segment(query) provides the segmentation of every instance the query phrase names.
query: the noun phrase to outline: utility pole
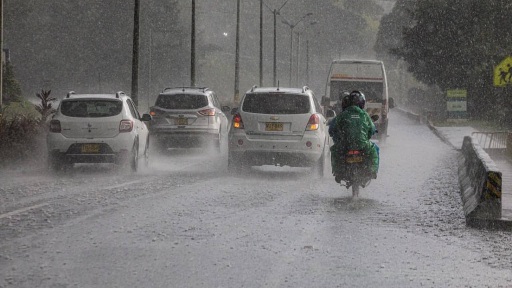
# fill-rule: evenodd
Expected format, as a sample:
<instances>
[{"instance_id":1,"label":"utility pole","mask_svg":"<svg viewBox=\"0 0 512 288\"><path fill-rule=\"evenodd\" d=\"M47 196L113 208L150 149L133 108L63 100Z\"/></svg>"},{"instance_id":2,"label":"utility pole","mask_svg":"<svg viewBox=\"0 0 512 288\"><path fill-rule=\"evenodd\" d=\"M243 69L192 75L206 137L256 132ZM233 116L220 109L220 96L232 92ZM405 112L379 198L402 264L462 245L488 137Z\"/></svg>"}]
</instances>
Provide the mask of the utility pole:
<instances>
[{"instance_id":1,"label":"utility pole","mask_svg":"<svg viewBox=\"0 0 512 288\"><path fill-rule=\"evenodd\" d=\"M3 61L2 57L4 52L3 49L3 0L0 0L0 117L3 110L3 87Z\"/></svg>"},{"instance_id":2,"label":"utility pole","mask_svg":"<svg viewBox=\"0 0 512 288\"><path fill-rule=\"evenodd\" d=\"M240 23L240 0L237 0L237 4L236 25L236 39L235 60L235 74L234 95L234 105L238 105L240 100L239 93L239 55L240 49L239 45Z\"/></svg>"},{"instance_id":3,"label":"utility pole","mask_svg":"<svg viewBox=\"0 0 512 288\"><path fill-rule=\"evenodd\" d=\"M276 69L277 63L277 58L276 53L277 49L276 40L276 25L277 15L281 14L280 13L280 10L286 5L289 0L286 0L281 6L279 9L271 9L268 5L264 3L267 8L273 13L273 86L276 87L277 83L277 67Z\"/></svg>"},{"instance_id":4,"label":"utility pole","mask_svg":"<svg viewBox=\"0 0 512 288\"><path fill-rule=\"evenodd\" d=\"M195 33L196 35L195 28L195 0L192 0L192 11L191 32L191 76L190 83L191 87L195 87L196 83L195 58Z\"/></svg>"},{"instance_id":5,"label":"utility pole","mask_svg":"<svg viewBox=\"0 0 512 288\"><path fill-rule=\"evenodd\" d=\"M263 0L260 0L260 42L259 61L259 85L260 87L263 86Z\"/></svg>"},{"instance_id":6,"label":"utility pole","mask_svg":"<svg viewBox=\"0 0 512 288\"><path fill-rule=\"evenodd\" d=\"M134 0L134 17L133 40L132 64L132 82L131 95L132 99L136 106L138 106L138 76L139 54L139 22L140 0Z\"/></svg>"}]
</instances>

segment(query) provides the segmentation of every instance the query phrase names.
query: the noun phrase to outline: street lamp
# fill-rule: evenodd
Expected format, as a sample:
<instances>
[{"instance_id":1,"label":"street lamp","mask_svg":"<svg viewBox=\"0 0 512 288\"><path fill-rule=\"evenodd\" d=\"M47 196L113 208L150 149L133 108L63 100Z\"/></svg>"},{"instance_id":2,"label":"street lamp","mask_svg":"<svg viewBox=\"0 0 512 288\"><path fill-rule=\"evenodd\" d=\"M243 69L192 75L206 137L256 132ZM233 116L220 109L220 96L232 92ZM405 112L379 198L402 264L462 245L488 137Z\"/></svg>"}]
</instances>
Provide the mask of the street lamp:
<instances>
[{"instance_id":1,"label":"street lamp","mask_svg":"<svg viewBox=\"0 0 512 288\"><path fill-rule=\"evenodd\" d=\"M276 43L276 21L277 15L280 15L280 10L286 5L289 0L286 0L280 7L279 9L271 9L266 3L262 3L273 13L273 64L273 86L276 87L277 81L277 77L276 62L277 64L276 58L277 60L276 53L277 48Z\"/></svg>"},{"instance_id":2,"label":"street lamp","mask_svg":"<svg viewBox=\"0 0 512 288\"><path fill-rule=\"evenodd\" d=\"M298 21L294 23L290 23L290 22L283 18L282 23L288 25L290 28L290 57L289 61L290 65L289 70L289 85L291 88L292 66L293 38L293 29L301 22L307 17L308 17L314 14L310 12L302 16Z\"/></svg>"},{"instance_id":3,"label":"street lamp","mask_svg":"<svg viewBox=\"0 0 512 288\"><path fill-rule=\"evenodd\" d=\"M297 58L297 67L295 83L297 85L299 84L300 62L300 56L301 34L309 27L317 24L320 22L315 20L308 23L306 27L305 26L304 31L300 31L296 33L298 37ZM307 44L306 53L306 72L308 75L309 65L309 42L310 41L306 40L306 46ZM310 83L309 82L309 77L307 77L307 82L306 84Z\"/></svg>"}]
</instances>

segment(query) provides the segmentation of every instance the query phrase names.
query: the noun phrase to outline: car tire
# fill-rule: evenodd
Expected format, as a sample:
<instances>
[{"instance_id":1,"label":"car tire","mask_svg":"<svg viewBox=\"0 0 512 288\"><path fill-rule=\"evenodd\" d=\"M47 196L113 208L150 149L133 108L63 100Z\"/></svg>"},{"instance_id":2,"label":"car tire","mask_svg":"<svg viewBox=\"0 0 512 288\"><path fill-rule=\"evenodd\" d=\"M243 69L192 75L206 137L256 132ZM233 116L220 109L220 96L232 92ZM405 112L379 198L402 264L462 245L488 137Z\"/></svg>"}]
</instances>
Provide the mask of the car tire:
<instances>
[{"instance_id":1,"label":"car tire","mask_svg":"<svg viewBox=\"0 0 512 288\"><path fill-rule=\"evenodd\" d=\"M319 178L323 178L324 176L325 157L325 145L324 148L322 152L320 157L313 167L315 175Z\"/></svg>"},{"instance_id":2,"label":"car tire","mask_svg":"<svg viewBox=\"0 0 512 288\"><path fill-rule=\"evenodd\" d=\"M48 158L48 167L54 172L58 172L62 170L63 168L63 164L59 156L55 155L49 155Z\"/></svg>"},{"instance_id":3,"label":"car tire","mask_svg":"<svg viewBox=\"0 0 512 288\"><path fill-rule=\"evenodd\" d=\"M246 163L243 163L239 157L234 156L230 153L228 153L228 172L233 173L247 172L248 171L250 167L251 166Z\"/></svg>"},{"instance_id":4,"label":"car tire","mask_svg":"<svg viewBox=\"0 0 512 288\"><path fill-rule=\"evenodd\" d=\"M137 144L134 144L132 149L130 158L129 163L130 167L132 172L137 172L138 166L139 155L138 154L138 148Z\"/></svg>"},{"instance_id":5,"label":"car tire","mask_svg":"<svg viewBox=\"0 0 512 288\"><path fill-rule=\"evenodd\" d=\"M147 139L145 148L143 158L144 167L147 168L149 167L150 149L150 143L149 136Z\"/></svg>"}]
</instances>

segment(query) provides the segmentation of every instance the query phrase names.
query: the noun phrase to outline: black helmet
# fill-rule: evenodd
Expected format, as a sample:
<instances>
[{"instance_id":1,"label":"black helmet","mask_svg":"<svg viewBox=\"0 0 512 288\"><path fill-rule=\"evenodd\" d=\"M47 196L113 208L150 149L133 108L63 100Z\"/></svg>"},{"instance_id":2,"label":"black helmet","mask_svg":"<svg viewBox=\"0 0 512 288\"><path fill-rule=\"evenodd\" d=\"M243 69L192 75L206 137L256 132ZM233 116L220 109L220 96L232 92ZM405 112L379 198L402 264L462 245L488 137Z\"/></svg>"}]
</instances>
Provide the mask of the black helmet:
<instances>
[{"instance_id":1,"label":"black helmet","mask_svg":"<svg viewBox=\"0 0 512 288\"><path fill-rule=\"evenodd\" d=\"M345 108L351 106L357 105L359 108L364 109L366 101L364 94L359 91L355 90L348 95L344 97L342 104Z\"/></svg>"}]
</instances>

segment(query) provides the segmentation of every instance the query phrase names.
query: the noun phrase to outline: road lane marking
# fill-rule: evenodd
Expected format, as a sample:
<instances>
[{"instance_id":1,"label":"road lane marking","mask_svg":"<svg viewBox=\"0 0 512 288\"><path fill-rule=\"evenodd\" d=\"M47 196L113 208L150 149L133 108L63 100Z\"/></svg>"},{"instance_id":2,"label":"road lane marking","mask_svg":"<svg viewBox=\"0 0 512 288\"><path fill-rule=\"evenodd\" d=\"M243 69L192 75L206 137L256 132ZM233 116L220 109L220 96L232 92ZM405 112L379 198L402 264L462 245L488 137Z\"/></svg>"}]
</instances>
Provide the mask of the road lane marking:
<instances>
[{"instance_id":1,"label":"road lane marking","mask_svg":"<svg viewBox=\"0 0 512 288\"><path fill-rule=\"evenodd\" d=\"M0 219L6 218L11 216L25 212L29 210L30 210L42 207L48 205L48 203L41 203L43 204L38 204L33 206L27 207L13 211L0 215Z\"/></svg>"}]
</instances>

